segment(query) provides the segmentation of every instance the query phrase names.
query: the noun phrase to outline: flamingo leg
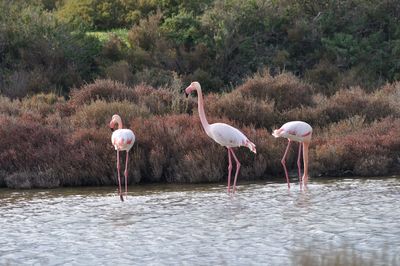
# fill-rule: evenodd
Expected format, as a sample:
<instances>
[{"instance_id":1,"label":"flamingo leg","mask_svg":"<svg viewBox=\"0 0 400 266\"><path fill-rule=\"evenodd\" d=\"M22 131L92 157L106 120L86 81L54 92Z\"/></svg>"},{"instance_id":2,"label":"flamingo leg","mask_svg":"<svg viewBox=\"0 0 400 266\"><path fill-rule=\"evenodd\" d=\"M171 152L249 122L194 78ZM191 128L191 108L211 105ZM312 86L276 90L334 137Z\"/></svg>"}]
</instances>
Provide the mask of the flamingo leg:
<instances>
[{"instance_id":1,"label":"flamingo leg","mask_svg":"<svg viewBox=\"0 0 400 266\"><path fill-rule=\"evenodd\" d=\"M303 179L305 186L308 181L308 165L309 159L308 154L309 146L310 142L303 142L303 152L304 170Z\"/></svg>"},{"instance_id":2,"label":"flamingo leg","mask_svg":"<svg viewBox=\"0 0 400 266\"><path fill-rule=\"evenodd\" d=\"M122 188L121 190L121 184L120 169L120 165L119 150L117 150L117 164L118 180L118 193L120 196L121 201L123 201L124 200L121 192Z\"/></svg>"},{"instance_id":3,"label":"flamingo leg","mask_svg":"<svg viewBox=\"0 0 400 266\"><path fill-rule=\"evenodd\" d=\"M240 167L241 165L234 152L232 148L231 151L231 152L236 162L236 171L234 181L233 188L235 194L236 191L236 186L237 178L239 173Z\"/></svg>"},{"instance_id":4,"label":"flamingo leg","mask_svg":"<svg viewBox=\"0 0 400 266\"><path fill-rule=\"evenodd\" d=\"M282 164L284 169L287 182L288 188L290 188L290 184L287 170L286 165L286 159L287 155L291 142L291 140L288 140L288 144L284 154L281 160L281 164Z\"/></svg>"},{"instance_id":5,"label":"flamingo leg","mask_svg":"<svg viewBox=\"0 0 400 266\"><path fill-rule=\"evenodd\" d=\"M229 159L228 166L228 186L227 190L229 194L230 192L230 182L231 178L232 166L231 153L230 148L227 148L228 152L228 161Z\"/></svg>"},{"instance_id":6,"label":"flamingo leg","mask_svg":"<svg viewBox=\"0 0 400 266\"><path fill-rule=\"evenodd\" d=\"M299 142L298 158L297 162L298 170L299 181L301 185L302 180L301 175L301 156L302 144L303 143Z\"/></svg>"},{"instance_id":7,"label":"flamingo leg","mask_svg":"<svg viewBox=\"0 0 400 266\"><path fill-rule=\"evenodd\" d=\"M124 172L125 180L125 197L127 196L128 190L128 163L129 151L127 151L126 154L125 170Z\"/></svg>"}]
</instances>

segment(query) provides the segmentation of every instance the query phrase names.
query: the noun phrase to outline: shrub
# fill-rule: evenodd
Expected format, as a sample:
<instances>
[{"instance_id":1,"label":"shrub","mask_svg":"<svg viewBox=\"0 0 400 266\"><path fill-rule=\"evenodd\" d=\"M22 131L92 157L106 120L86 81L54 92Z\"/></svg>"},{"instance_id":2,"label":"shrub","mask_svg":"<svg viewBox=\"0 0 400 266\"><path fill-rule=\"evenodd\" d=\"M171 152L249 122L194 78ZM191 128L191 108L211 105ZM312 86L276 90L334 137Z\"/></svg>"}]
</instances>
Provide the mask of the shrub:
<instances>
[{"instance_id":1,"label":"shrub","mask_svg":"<svg viewBox=\"0 0 400 266\"><path fill-rule=\"evenodd\" d=\"M161 117L156 116L146 120L140 119L136 119L132 123L136 125L135 129L137 134L138 142L138 149L143 150L142 154L146 157L140 159L149 164L141 169L141 176L148 181L187 182L196 182L200 180L209 180L218 181L222 177L221 173L223 172L219 162L223 161L223 149L218 149L214 146L210 145L212 142L203 131L199 119L192 116L182 115L169 115L171 116ZM214 163L213 167L197 167L204 163L209 166L205 160L209 160ZM201 158L200 154L206 155ZM194 173L190 173L195 169Z\"/></svg>"},{"instance_id":2,"label":"shrub","mask_svg":"<svg viewBox=\"0 0 400 266\"><path fill-rule=\"evenodd\" d=\"M7 187L12 188L22 189L39 188L54 188L60 186L60 177L57 172L52 169L53 168L49 168L43 171L39 170L40 171L34 171L28 172L30 171L15 172L9 175L5 179L5 183Z\"/></svg>"},{"instance_id":3,"label":"shrub","mask_svg":"<svg viewBox=\"0 0 400 266\"><path fill-rule=\"evenodd\" d=\"M36 112L42 116L43 117L44 117L57 111L54 107L58 104L64 104L65 102L64 98L60 97L53 93L46 94L42 93L41 93L28 97L24 98L21 103L21 107L23 111L32 111Z\"/></svg>"},{"instance_id":4,"label":"shrub","mask_svg":"<svg viewBox=\"0 0 400 266\"><path fill-rule=\"evenodd\" d=\"M65 135L61 129L43 125L40 121L38 117L26 115L19 118L8 118L4 116L0 116L0 163L3 169L9 173L17 171L22 172L35 172L44 169L52 168L57 171L63 168L60 167L63 160L63 152L66 145Z\"/></svg>"},{"instance_id":5,"label":"shrub","mask_svg":"<svg viewBox=\"0 0 400 266\"><path fill-rule=\"evenodd\" d=\"M137 117L147 117L150 115L150 111L146 107L141 107L133 103L127 101L115 102L107 102L102 100L98 100L88 104L84 105L76 111L76 113L69 118L72 125L76 128L107 128L113 114L119 114L121 117L125 128L129 128L130 126L129 122L132 118Z\"/></svg>"},{"instance_id":6,"label":"shrub","mask_svg":"<svg viewBox=\"0 0 400 266\"><path fill-rule=\"evenodd\" d=\"M271 77L267 69L263 72L255 75L249 79L242 85L237 88L245 97L254 97L263 100L273 100L277 109L281 111L302 106L308 106L312 105L312 88L308 85L301 81L293 75L289 73L284 73L280 74L275 77Z\"/></svg>"},{"instance_id":7,"label":"shrub","mask_svg":"<svg viewBox=\"0 0 400 266\"><path fill-rule=\"evenodd\" d=\"M173 83L174 79L174 72L167 70L162 69L164 68L144 68L134 74L133 79L134 80L136 84L145 84L150 85L150 86L155 88L162 87L167 87L171 85Z\"/></svg>"},{"instance_id":8,"label":"shrub","mask_svg":"<svg viewBox=\"0 0 400 266\"><path fill-rule=\"evenodd\" d=\"M286 121L295 120L300 120L308 122L314 127L324 127L332 123L334 123L356 116L363 116L367 123L390 116L399 116L399 114L396 110L396 104L390 102L389 97L383 96L379 93L372 94L368 94L358 87L354 87L349 89L341 89L332 96L328 98L321 95L314 95L313 100L315 106L297 107L281 114Z\"/></svg>"},{"instance_id":9,"label":"shrub","mask_svg":"<svg viewBox=\"0 0 400 266\"><path fill-rule=\"evenodd\" d=\"M133 75L129 65L125 60L123 60L114 63L107 67L105 71L107 78L113 80L126 84L132 84L134 79L134 75Z\"/></svg>"},{"instance_id":10,"label":"shrub","mask_svg":"<svg viewBox=\"0 0 400 266\"><path fill-rule=\"evenodd\" d=\"M113 185L117 183L115 162L116 158L114 150L110 140L111 132L105 128L83 128L74 131L69 137L68 148L68 153L64 159L64 168L60 175L62 175L62 186L109 185ZM132 172L130 168L130 173Z\"/></svg>"},{"instance_id":11,"label":"shrub","mask_svg":"<svg viewBox=\"0 0 400 266\"><path fill-rule=\"evenodd\" d=\"M388 101L392 109L395 110L395 114L398 118L400 114L400 103L398 99L400 99L400 81L391 84L387 84L383 86L378 90L373 95L379 99Z\"/></svg>"},{"instance_id":12,"label":"shrub","mask_svg":"<svg viewBox=\"0 0 400 266\"><path fill-rule=\"evenodd\" d=\"M277 123L279 115L274 110L274 104L265 100L259 100L253 97L245 98L236 90L235 91L218 96L214 94L212 95L208 95L205 99L205 105L206 113L210 113L214 116L226 117L237 122L242 125L253 125L256 127L261 127L270 128Z\"/></svg>"},{"instance_id":13,"label":"shrub","mask_svg":"<svg viewBox=\"0 0 400 266\"><path fill-rule=\"evenodd\" d=\"M129 101L139 106L139 110L149 110L151 114L157 114L178 113L185 112L191 109L193 105L192 103L185 100L182 93L177 90L167 89L163 88L157 89L144 85L138 85L132 88L115 81L107 80L97 80L92 84L86 85L79 90L74 90L71 94L71 98L70 103L75 107L90 103L95 100L101 100L109 102L116 101Z\"/></svg>"},{"instance_id":14,"label":"shrub","mask_svg":"<svg viewBox=\"0 0 400 266\"><path fill-rule=\"evenodd\" d=\"M395 136L400 133L400 119L385 118L387 119L367 125L346 135L340 136L330 135L319 138L316 142L316 165L313 167L323 174L340 175L346 172L367 176L376 175L384 175L398 168L398 151L400 148L400 141ZM333 131L331 127L330 131ZM336 125L341 126L341 124Z\"/></svg>"},{"instance_id":15,"label":"shrub","mask_svg":"<svg viewBox=\"0 0 400 266\"><path fill-rule=\"evenodd\" d=\"M109 80L104 80L98 79L93 83L82 86L80 89L74 89L70 94L70 104L76 107L84 104L85 103L90 103L91 101L100 99L108 101L118 100L120 101L125 100L129 100L131 101L135 99L136 95L132 89L122 83L115 81Z\"/></svg>"},{"instance_id":16,"label":"shrub","mask_svg":"<svg viewBox=\"0 0 400 266\"><path fill-rule=\"evenodd\" d=\"M327 60L322 60L311 69L310 69L305 72L305 79L316 87L318 92L320 92L326 95L333 95L336 91L338 80L339 75L340 71L338 67Z\"/></svg>"},{"instance_id":17,"label":"shrub","mask_svg":"<svg viewBox=\"0 0 400 266\"><path fill-rule=\"evenodd\" d=\"M102 55L106 58L113 61L120 61L124 59L126 47L127 46L125 43L117 34L113 33L109 33L108 35L109 35L108 39L103 46L102 51Z\"/></svg>"},{"instance_id":18,"label":"shrub","mask_svg":"<svg viewBox=\"0 0 400 266\"><path fill-rule=\"evenodd\" d=\"M19 102L15 100L14 101L7 97L1 96L0 97L0 114L6 114L11 116L15 116L19 115L21 111Z\"/></svg>"}]
</instances>

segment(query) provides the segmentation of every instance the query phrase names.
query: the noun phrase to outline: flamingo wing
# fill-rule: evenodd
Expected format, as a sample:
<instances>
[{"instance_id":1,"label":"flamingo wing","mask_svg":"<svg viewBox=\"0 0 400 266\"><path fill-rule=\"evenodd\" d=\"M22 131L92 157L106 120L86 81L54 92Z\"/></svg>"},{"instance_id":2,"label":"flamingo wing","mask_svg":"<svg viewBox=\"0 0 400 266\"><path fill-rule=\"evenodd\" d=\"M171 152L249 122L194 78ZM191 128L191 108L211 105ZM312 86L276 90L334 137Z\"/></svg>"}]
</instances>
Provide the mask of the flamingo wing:
<instances>
[{"instance_id":1,"label":"flamingo wing","mask_svg":"<svg viewBox=\"0 0 400 266\"><path fill-rule=\"evenodd\" d=\"M128 150L129 151L133 145L135 140L135 136L133 132L131 130L127 129L119 129L115 131L114 131L111 137L111 141L116 150L120 150L120 151L124 150Z\"/></svg>"},{"instance_id":2,"label":"flamingo wing","mask_svg":"<svg viewBox=\"0 0 400 266\"><path fill-rule=\"evenodd\" d=\"M246 143L247 138L242 132L235 128L227 124L223 123L215 123L210 125L210 137L212 138L219 144L226 147L237 147L242 146Z\"/></svg>"},{"instance_id":3,"label":"flamingo wing","mask_svg":"<svg viewBox=\"0 0 400 266\"><path fill-rule=\"evenodd\" d=\"M282 137L290 139L296 141L302 142L303 140L311 138L312 131L312 127L308 124L306 122L300 121L293 121L285 123L281 128L280 128L274 131L272 135L275 137Z\"/></svg>"}]
</instances>

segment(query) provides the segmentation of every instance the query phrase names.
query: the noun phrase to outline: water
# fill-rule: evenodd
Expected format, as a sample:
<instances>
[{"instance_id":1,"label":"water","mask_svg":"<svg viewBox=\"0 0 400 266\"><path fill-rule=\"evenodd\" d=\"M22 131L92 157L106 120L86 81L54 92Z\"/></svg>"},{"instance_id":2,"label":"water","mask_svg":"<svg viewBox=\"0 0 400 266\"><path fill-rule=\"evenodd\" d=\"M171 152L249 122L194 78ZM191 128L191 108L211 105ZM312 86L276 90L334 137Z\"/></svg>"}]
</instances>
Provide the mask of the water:
<instances>
[{"instance_id":1,"label":"water","mask_svg":"<svg viewBox=\"0 0 400 266\"><path fill-rule=\"evenodd\" d=\"M350 250L350 256L359 256L368 261L373 259L374 265L400 264L400 224L399 220L400 178L382 179L347 179L310 182L307 190L301 190L295 183L289 192L285 183L267 183L239 184L239 191L233 197L227 194L224 185L215 185L150 186L130 187L130 194L125 202L121 203L114 187L98 188L16 191L0 189L0 265L213 265L293 265L305 253L313 256L333 254L339 250Z\"/></svg>"}]
</instances>

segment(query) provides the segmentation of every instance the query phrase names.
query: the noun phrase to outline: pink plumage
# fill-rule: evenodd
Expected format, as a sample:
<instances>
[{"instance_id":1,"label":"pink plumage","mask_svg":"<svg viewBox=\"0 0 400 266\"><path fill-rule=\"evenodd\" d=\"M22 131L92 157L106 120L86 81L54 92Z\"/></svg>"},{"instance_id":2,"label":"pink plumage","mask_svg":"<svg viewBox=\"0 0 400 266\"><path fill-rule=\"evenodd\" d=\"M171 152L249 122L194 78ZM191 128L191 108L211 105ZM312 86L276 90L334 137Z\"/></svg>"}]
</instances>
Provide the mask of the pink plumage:
<instances>
[{"instance_id":1,"label":"pink plumage","mask_svg":"<svg viewBox=\"0 0 400 266\"><path fill-rule=\"evenodd\" d=\"M192 91L196 91L198 95L198 108L200 120L203 127L207 135L219 144L227 148L228 152L229 165L228 168L228 194L230 191L230 184L232 165L231 156L233 156L236 162L236 170L234 182L233 187L234 193L236 190L236 183L238 175L240 168L240 163L235 154L232 148L237 147L244 146L248 148L253 152L256 153L256 148L255 144L250 141L242 132L235 128L227 124L223 123L215 123L210 125L207 120L205 115L204 106L204 102L200 84L197 82L192 82L185 90L185 92L188 96Z\"/></svg>"},{"instance_id":2,"label":"pink plumage","mask_svg":"<svg viewBox=\"0 0 400 266\"><path fill-rule=\"evenodd\" d=\"M127 196L128 174L128 162L129 152L133 145L135 141L135 136L133 132L129 129L124 129L123 126L121 117L119 115L115 114L109 124L110 127L113 132L111 138L111 142L117 152L117 160L118 182L118 192L120 196L121 201L124 201L121 187L120 168L119 151L126 151L126 158L124 175L125 177L125 196ZM115 124L118 124L118 130L113 131Z\"/></svg>"},{"instance_id":3,"label":"pink plumage","mask_svg":"<svg viewBox=\"0 0 400 266\"><path fill-rule=\"evenodd\" d=\"M283 166L288 186L290 189L290 183L286 166L286 159L289 148L292 141L300 142L299 143L298 160L297 160L299 180L302 186L302 183L306 184L308 180L308 153L309 145L311 141L312 133L312 127L305 122L301 121L292 121L286 123L278 129L274 130L272 134L275 138L282 137L288 139L288 144L281 162ZM301 177L301 151L303 148L304 173Z\"/></svg>"}]
</instances>

